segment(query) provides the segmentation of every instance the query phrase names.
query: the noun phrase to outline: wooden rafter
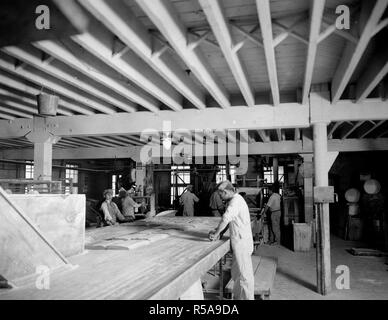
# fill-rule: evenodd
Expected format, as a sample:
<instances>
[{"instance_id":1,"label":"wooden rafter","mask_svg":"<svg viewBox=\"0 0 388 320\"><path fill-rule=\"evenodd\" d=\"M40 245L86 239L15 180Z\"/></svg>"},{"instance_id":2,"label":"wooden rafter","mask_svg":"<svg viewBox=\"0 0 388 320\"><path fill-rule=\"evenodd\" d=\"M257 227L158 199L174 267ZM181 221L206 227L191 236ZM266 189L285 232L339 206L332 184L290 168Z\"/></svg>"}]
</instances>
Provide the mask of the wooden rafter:
<instances>
[{"instance_id":1,"label":"wooden rafter","mask_svg":"<svg viewBox=\"0 0 388 320\"><path fill-rule=\"evenodd\" d=\"M384 124L386 120L380 120L379 122L374 125L369 129L365 132L360 135L359 138L360 139L364 138L365 137L379 127L383 124Z\"/></svg>"},{"instance_id":2,"label":"wooden rafter","mask_svg":"<svg viewBox=\"0 0 388 320\"><path fill-rule=\"evenodd\" d=\"M36 74L26 69L19 69L15 70L12 64L4 58L0 57L0 68L7 71L22 77L38 85L39 86L43 86L61 94L71 99L74 99L82 103L91 108L99 111L103 113L112 114L115 112L113 108L94 99L89 98L67 87L60 83L55 82L46 77Z\"/></svg>"},{"instance_id":3,"label":"wooden rafter","mask_svg":"<svg viewBox=\"0 0 388 320\"><path fill-rule=\"evenodd\" d=\"M0 83L3 83L12 88L29 95L36 96L41 92L39 90L14 79L0 72ZM65 110L61 107L65 107L68 109L81 114L94 114L94 112L87 110L87 109L77 105L76 103L70 103L66 100L60 98L58 110L58 114L63 115L71 115L74 113ZM25 102L35 104L36 100L26 98L22 95L18 95L17 97ZM8 97L14 95L8 90L4 88L4 92Z\"/></svg>"},{"instance_id":4,"label":"wooden rafter","mask_svg":"<svg viewBox=\"0 0 388 320\"><path fill-rule=\"evenodd\" d=\"M359 40L356 44L348 42L347 44L340 62L332 81L332 85L331 89L332 95L332 103L338 102L361 58L366 49L373 34L388 4L388 0L377 0L369 16L361 33ZM369 5L369 2L365 2L364 5Z\"/></svg>"},{"instance_id":5,"label":"wooden rafter","mask_svg":"<svg viewBox=\"0 0 388 320\"><path fill-rule=\"evenodd\" d=\"M38 57L30 50L28 51L24 49L12 46L1 49L8 54L18 58L38 69L45 72L58 79L66 82L108 103L116 106L126 112L135 112L135 105L129 106L127 102L112 97L112 95L94 87L85 81L78 79L76 75L66 72L53 65L42 63ZM56 55L64 59L63 57L71 55L66 49L61 50L61 46L58 45L54 51ZM157 103L154 104L144 98L142 99L133 99L133 94L131 96L131 100L140 104L147 105L151 104L152 107L157 109ZM99 81L110 88L115 89L107 82ZM44 47L47 42L41 41L45 43L38 47ZM128 91L123 85L122 88ZM92 79L96 80L96 76ZM129 98L127 94L125 98ZM108 78L109 77L101 76L102 77Z\"/></svg>"},{"instance_id":6,"label":"wooden rafter","mask_svg":"<svg viewBox=\"0 0 388 320\"><path fill-rule=\"evenodd\" d=\"M312 80L317 49L318 45L318 41L321 24L321 21L324 10L325 2L324 0L313 0L312 5L310 16L310 24L309 41L307 54L305 71L304 76L304 80L302 96L302 104L306 104L308 101L308 97L311 85Z\"/></svg>"},{"instance_id":7,"label":"wooden rafter","mask_svg":"<svg viewBox=\"0 0 388 320\"><path fill-rule=\"evenodd\" d=\"M244 66L237 52L233 50L234 42L229 27L219 0L198 0L205 14L219 45L237 83L248 106L253 107L255 103L254 94L250 85L248 76Z\"/></svg>"},{"instance_id":8,"label":"wooden rafter","mask_svg":"<svg viewBox=\"0 0 388 320\"><path fill-rule=\"evenodd\" d=\"M196 77L209 92L222 108L230 107L229 95L221 82L213 73L210 66L201 51L196 48L192 50L188 48L187 41L187 30L176 11L172 3L161 0L136 0L136 2L142 9L156 26L159 30L193 73Z\"/></svg>"},{"instance_id":9,"label":"wooden rafter","mask_svg":"<svg viewBox=\"0 0 388 320\"><path fill-rule=\"evenodd\" d=\"M355 124L347 131L342 135L340 139L342 140L347 138L351 134L358 128L366 122L364 121L360 121Z\"/></svg>"},{"instance_id":10,"label":"wooden rafter","mask_svg":"<svg viewBox=\"0 0 388 320\"><path fill-rule=\"evenodd\" d=\"M198 87L183 69L178 66L172 56L166 51L161 55L153 54L160 48L155 48L155 42L145 26L138 20L128 7L120 1L88 0L80 0L80 3L96 17L106 27L130 48L175 89L177 90L198 108L203 109L206 107L205 102L205 97L202 89ZM108 63L118 71L121 69L129 76L132 69L137 66L140 73L142 69L138 67L138 57L132 53L126 53L124 62L119 59L111 61L110 57L105 55L102 57L104 62ZM178 111L182 109L182 100L178 93L172 94L170 87L168 100L159 94L158 98L173 109ZM74 38L77 43L84 46L89 50L96 50L94 45L92 46L83 42L83 34ZM150 93L150 85L154 78L145 74L146 78L139 81L146 83ZM94 42L96 37L100 37L99 33L95 33ZM125 62L130 58L130 63ZM154 92L160 93L160 89ZM155 79L159 79L158 75Z\"/></svg>"},{"instance_id":11,"label":"wooden rafter","mask_svg":"<svg viewBox=\"0 0 388 320\"><path fill-rule=\"evenodd\" d=\"M268 135L265 130L257 130L257 132L259 136L263 143L264 142L269 142L270 140L269 136Z\"/></svg>"},{"instance_id":12,"label":"wooden rafter","mask_svg":"<svg viewBox=\"0 0 388 320\"><path fill-rule=\"evenodd\" d=\"M269 0L256 0L256 4L258 13L261 30L263 41L264 49L267 65L267 70L271 89L272 97L272 101L275 106L280 105L280 98L279 89L275 56L274 48L273 43L273 38L271 16Z\"/></svg>"}]
</instances>

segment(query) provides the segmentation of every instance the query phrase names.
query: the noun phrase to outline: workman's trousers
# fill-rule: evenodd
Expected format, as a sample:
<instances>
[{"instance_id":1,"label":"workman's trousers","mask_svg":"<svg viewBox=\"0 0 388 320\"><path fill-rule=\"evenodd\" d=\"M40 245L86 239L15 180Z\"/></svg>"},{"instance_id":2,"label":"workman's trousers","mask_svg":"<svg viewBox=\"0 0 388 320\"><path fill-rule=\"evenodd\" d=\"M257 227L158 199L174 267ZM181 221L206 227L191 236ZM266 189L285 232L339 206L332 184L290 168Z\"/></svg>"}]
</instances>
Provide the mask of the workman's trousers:
<instances>
[{"instance_id":1,"label":"workman's trousers","mask_svg":"<svg viewBox=\"0 0 388 320\"><path fill-rule=\"evenodd\" d=\"M252 262L251 258L252 250L252 246L248 246L246 242L241 240L235 241L231 238L231 244L233 253L231 273L232 278L234 282L233 293L233 300L254 300L254 276Z\"/></svg>"},{"instance_id":2,"label":"workman's trousers","mask_svg":"<svg viewBox=\"0 0 388 320\"><path fill-rule=\"evenodd\" d=\"M279 210L277 211L271 212L271 213L268 226L269 228L269 241L272 242L278 242L280 245L281 236L280 225L281 211Z\"/></svg>"}]
</instances>

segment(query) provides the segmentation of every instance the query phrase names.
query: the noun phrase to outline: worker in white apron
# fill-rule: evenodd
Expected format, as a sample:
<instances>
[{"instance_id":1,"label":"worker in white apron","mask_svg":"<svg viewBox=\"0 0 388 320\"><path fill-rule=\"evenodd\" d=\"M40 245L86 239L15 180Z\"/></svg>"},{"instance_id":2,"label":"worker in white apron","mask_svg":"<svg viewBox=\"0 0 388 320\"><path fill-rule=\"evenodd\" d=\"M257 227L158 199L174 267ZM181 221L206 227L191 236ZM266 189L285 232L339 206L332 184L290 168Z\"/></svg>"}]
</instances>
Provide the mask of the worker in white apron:
<instances>
[{"instance_id":1,"label":"worker in white apron","mask_svg":"<svg viewBox=\"0 0 388 320\"><path fill-rule=\"evenodd\" d=\"M237 300L254 300L254 277L251 256L253 252L253 241L250 218L249 210L245 201L240 195L236 193L231 181L224 181L219 186L220 193L223 200L228 201L228 205L220 223L217 228L209 233L209 239L213 241L219 239L220 234L229 224L231 247L233 253L231 274L234 281L233 294L233 298Z\"/></svg>"}]
</instances>

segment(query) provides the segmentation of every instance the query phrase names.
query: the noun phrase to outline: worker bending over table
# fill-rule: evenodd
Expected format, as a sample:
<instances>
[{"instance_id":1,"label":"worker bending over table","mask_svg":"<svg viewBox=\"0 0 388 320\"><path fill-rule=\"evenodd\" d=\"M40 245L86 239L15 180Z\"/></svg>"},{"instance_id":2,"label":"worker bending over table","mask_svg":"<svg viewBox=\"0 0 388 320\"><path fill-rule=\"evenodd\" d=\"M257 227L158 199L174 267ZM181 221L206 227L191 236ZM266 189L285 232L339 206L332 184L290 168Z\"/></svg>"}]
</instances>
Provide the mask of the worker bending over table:
<instances>
[{"instance_id":1,"label":"worker bending over table","mask_svg":"<svg viewBox=\"0 0 388 320\"><path fill-rule=\"evenodd\" d=\"M226 180L221 183L218 187L221 196L224 201L228 202L226 210L217 228L209 232L209 239L212 241L219 239L223 230L229 225L232 256L232 263L231 276L234 281L233 294L234 299L239 300L254 300L254 276L251 257L253 250L253 238L252 234L249 209L244 199L236 192L234 187L230 181Z\"/></svg>"}]
</instances>

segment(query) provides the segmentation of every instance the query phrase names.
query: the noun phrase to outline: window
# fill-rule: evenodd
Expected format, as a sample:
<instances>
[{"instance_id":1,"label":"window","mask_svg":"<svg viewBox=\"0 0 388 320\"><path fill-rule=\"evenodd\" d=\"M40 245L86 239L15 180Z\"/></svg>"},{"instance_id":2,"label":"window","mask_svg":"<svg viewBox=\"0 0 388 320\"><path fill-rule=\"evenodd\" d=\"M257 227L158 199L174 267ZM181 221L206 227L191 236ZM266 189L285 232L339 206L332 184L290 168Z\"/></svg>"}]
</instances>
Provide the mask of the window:
<instances>
[{"instance_id":1,"label":"window","mask_svg":"<svg viewBox=\"0 0 388 320\"><path fill-rule=\"evenodd\" d=\"M268 184L272 184L274 181L273 167L268 166L264 166L263 169L264 175L264 179ZM282 184L284 181L284 166L278 166L278 172L279 190L279 194L282 195L282 187L281 189ZM267 195L268 197L267 190L264 191L266 197Z\"/></svg>"},{"instance_id":2,"label":"window","mask_svg":"<svg viewBox=\"0 0 388 320\"><path fill-rule=\"evenodd\" d=\"M25 167L25 178L28 179L33 179L34 167L33 161L27 161Z\"/></svg>"},{"instance_id":3,"label":"window","mask_svg":"<svg viewBox=\"0 0 388 320\"><path fill-rule=\"evenodd\" d=\"M111 188L113 191L113 195L117 195L116 194L118 190L117 189L117 183L122 176L121 174L119 175L115 174L117 175L112 175Z\"/></svg>"},{"instance_id":4,"label":"window","mask_svg":"<svg viewBox=\"0 0 388 320\"><path fill-rule=\"evenodd\" d=\"M25 179L30 179L32 180L34 176L34 166L33 161L26 161L25 170ZM33 186L31 185L26 185L25 188L25 193L28 193L31 189L31 191L33 190Z\"/></svg>"},{"instance_id":5,"label":"window","mask_svg":"<svg viewBox=\"0 0 388 320\"><path fill-rule=\"evenodd\" d=\"M74 193L74 194L78 193L78 169L77 171L78 166L76 165L70 164L66 164L65 175L66 180L65 185L65 194L67 194ZM71 188L71 183L72 185L72 191Z\"/></svg>"},{"instance_id":6,"label":"window","mask_svg":"<svg viewBox=\"0 0 388 320\"><path fill-rule=\"evenodd\" d=\"M227 180L226 165L218 165L219 170L216 175L216 183L219 183L225 180ZM234 184L236 180L236 166L234 165L230 165L229 167L231 182Z\"/></svg>"},{"instance_id":7,"label":"window","mask_svg":"<svg viewBox=\"0 0 388 320\"><path fill-rule=\"evenodd\" d=\"M186 187L186 186L190 184L190 166L171 166L171 204L173 204L174 200L179 196L182 194Z\"/></svg>"}]
</instances>

